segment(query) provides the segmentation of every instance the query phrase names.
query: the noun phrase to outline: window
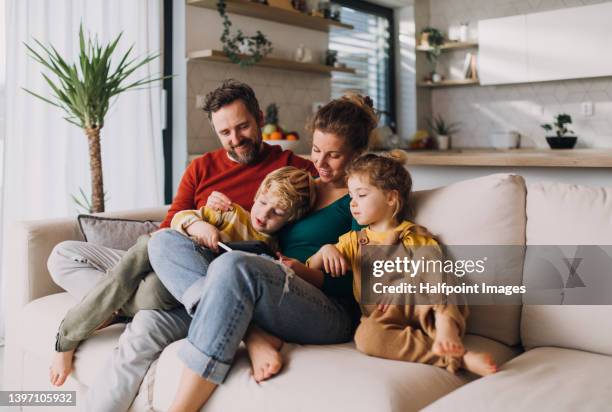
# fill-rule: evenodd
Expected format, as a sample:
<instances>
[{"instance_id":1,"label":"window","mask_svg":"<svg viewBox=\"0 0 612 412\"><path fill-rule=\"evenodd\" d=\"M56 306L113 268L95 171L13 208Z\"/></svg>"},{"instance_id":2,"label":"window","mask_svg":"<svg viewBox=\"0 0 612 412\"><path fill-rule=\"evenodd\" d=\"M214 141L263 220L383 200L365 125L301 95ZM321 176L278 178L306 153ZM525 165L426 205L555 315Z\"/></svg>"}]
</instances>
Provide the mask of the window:
<instances>
[{"instance_id":1,"label":"window","mask_svg":"<svg viewBox=\"0 0 612 412\"><path fill-rule=\"evenodd\" d=\"M394 31L393 10L362 1L350 0L336 0L332 2L340 7L341 22L354 26L353 30L333 27L330 32L329 41L329 49L338 51L338 60L356 70L356 74L333 72L332 77L332 98L340 97L346 92L351 91L370 96L373 100L375 107L381 115L381 125L388 125L395 129L395 89L394 66Z\"/></svg>"}]
</instances>

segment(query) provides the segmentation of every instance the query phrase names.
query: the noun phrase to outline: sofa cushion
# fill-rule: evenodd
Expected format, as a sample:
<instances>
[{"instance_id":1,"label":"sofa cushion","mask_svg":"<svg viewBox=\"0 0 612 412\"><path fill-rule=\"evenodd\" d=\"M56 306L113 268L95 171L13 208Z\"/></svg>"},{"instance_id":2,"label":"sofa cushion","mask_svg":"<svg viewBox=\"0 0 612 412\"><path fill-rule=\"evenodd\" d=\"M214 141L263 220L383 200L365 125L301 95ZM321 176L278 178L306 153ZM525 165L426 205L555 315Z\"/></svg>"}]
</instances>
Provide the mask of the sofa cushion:
<instances>
[{"instance_id":1,"label":"sofa cushion","mask_svg":"<svg viewBox=\"0 0 612 412\"><path fill-rule=\"evenodd\" d=\"M439 188L414 192L413 205L416 222L428 228L443 243L449 245L525 245L525 201L526 191L524 179L519 176L508 174L494 174L487 176L463 181ZM520 306L486 306L471 306L467 327L468 333L476 334L494 339L509 345L517 345L520 341ZM513 258L506 267L513 267L518 271L522 271L522 258L518 265ZM521 273L516 273L510 277L520 279Z\"/></svg>"},{"instance_id":2,"label":"sofa cushion","mask_svg":"<svg viewBox=\"0 0 612 412\"><path fill-rule=\"evenodd\" d=\"M464 411L468 412L509 411L527 411L536 409L540 411L609 411L612 404L612 381L609 376L612 365L612 357L568 349L554 348L539 348L527 352L505 364L499 372L468 384L435 402L423 410L429 412Z\"/></svg>"},{"instance_id":3,"label":"sofa cushion","mask_svg":"<svg viewBox=\"0 0 612 412\"><path fill-rule=\"evenodd\" d=\"M135 244L137 240L141 235L151 233L159 229L160 222L145 221L119 218L112 218L93 215L81 214L78 217L79 227L84 238L88 242L114 249L123 250L127 250Z\"/></svg>"},{"instance_id":4,"label":"sofa cushion","mask_svg":"<svg viewBox=\"0 0 612 412\"><path fill-rule=\"evenodd\" d=\"M55 339L59 325L69 308L75 305L77 301L67 293L60 293L47 296L33 301L24 307L20 315L19 322L23 325L30 325L19 330L18 342L29 354L33 355L46 365L50 365L54 351ZM82 384L89 386L96 376L106 365L120 335L125 328L125 324L116 324L96 332L90 339L83 342L77 349L74 360L74 371L69 379L75 379Z\"/></svg>"},{"instance_id":5,"label":"sofa cushion","mask_svg":"<svg viewBox=\"0 0 612 412\"><path fill-rule=\"evenodd\" d=\"M440 397L461 386L474 377L463 374L453 375L442 369L427 365L387 360L367 356L355 350L353 343L338 345L320 346L285 344L282 351L285 362L284 370L274 379L258 384L252 379L248 359L245 350L240 351L227 379L215 392L206 407L208 411L240 412L257 411L341 411L349 409L353 412L390 411L416 411ZM182 365L176 354L183 341L177 341L165 349L156 365L153 399L153 409L158 410L167 410L178 386ZM498 342L478 336L468 336L465 343L470 349L491 351L501 364L517 354L514 350Z\"/></svg>"},{"instance_id":6,"label":"sofa cushion","mask_svg":"<svg viewBox=\"0 0 612 412\"><path fill-rule=\"evenodd\" d=\"M578 185L558 183L536 183L528 185L527 202L527 245L612 245L612 188L594 188ZM553 346L578 349L612 355L612 306L524 305L521 326L522 341L525 347ZM528 249L525 273L536 273L531 264L537 264L537 259L531 259L532 250ZM587 265L582 265L577 272L584 278L601 275L598 273L583 273ZM566 294L578 293L580 289L567 289ZM601 292L612 296L612 289Z\"/></svg>"}]
</instances>

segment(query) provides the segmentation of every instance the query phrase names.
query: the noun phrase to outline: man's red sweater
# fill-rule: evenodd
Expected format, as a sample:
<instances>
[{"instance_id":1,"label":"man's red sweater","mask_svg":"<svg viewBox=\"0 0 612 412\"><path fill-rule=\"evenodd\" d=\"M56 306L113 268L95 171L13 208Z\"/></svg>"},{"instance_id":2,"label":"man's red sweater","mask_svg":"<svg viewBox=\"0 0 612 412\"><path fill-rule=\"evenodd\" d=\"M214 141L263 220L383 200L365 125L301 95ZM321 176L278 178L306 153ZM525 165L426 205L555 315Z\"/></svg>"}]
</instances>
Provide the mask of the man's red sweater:
<instances>
[{"instance_id":1,"label":"man's red sweater","mask_svg":"<svg viewBox=\"0 0 612 412\"><path fill-rule=\"evenodd\" d=\"M169 227L174 214L181 210L198 209L205 205L208 197L214 190L225 194L234 202L240 205L248 211L252 208L255 194L261 182L268 173L281 167L292 166L307 170L314 176L318 175L312 162L295 155L292 151L284 151L278 146L269 145L264 143L259 158L255 163L243 165L229 159L225 149L218 149L193 160L186 170L178 187L178 191L166 216L160 227Z\"/></svg>"}]
</instances>

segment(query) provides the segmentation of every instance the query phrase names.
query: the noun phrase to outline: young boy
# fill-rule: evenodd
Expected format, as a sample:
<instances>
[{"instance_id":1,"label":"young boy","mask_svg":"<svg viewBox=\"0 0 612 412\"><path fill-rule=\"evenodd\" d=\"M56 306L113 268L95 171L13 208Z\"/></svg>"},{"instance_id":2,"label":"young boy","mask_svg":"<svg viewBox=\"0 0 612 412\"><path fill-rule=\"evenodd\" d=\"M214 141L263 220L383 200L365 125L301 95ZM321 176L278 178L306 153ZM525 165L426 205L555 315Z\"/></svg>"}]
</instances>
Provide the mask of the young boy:
<instances>
[{"instance_id":1,"label":"young boy","mask_svg":"<svg viewBox=\"0 0 612 412\"><path fill-rule=\"evenodd\" d=\"M71 371L73 355L80 341L85 340L98 329L108 325L117 313L131 317L139 310L150 309L170 309L181 305L170 294L152 271L148 258L147 245L150 234L140 237L135 245L127 251L120 261L98 285L78 304L70 309L60 325L56 341L54 359L50 369L50 380L53 385L61 386ZM219 212L205 206L198 210L188 210L177 213L172 219L171 228L180 232L213 251L218 251L218 242L256 240L264 242L275 252L279 250L274 234L287 223L300 218L310 210L315 200L315 182L308 172L294 167L284 167L268 174L261 184L255 196L255 201L250 213L235 203L228 212ZM136 291L144 286L147 290L146 299L132 299Z\"/></svg>"}]
</instances>

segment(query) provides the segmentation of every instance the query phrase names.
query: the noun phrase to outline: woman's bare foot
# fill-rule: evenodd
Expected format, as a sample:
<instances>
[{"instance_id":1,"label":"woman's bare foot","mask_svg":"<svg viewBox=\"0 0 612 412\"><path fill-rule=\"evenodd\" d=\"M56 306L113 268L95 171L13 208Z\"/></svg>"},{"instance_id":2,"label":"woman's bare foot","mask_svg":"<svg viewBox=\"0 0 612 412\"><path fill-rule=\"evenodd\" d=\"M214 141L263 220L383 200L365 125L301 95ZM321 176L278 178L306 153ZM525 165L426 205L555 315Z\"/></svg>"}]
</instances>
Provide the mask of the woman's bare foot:
<instances>
[{"instance_id":1,"label":"woman's bare foot","mask_svg":"<svg viewBox=\"0 0 612 412\"><path fill-rule=\"evenodd\" d=\"M72 363L75 350L73 350L66 352L55 352L50 370L50 380L51 384L58 387L62 385L72 370Z\"/></svg>"},{"instance_id":2,"label":"woman's bare foot","mask_svg":"<svg viewBox=\"0 0 612 412\"><path fill-rule=\"evenodd\" d=\"M436 334L432 348L432 351L439 356L445 356L460 357L464 355L465 349L462 341L459 335L459 331L456 322L449 316L436 313L435 320Z\"/></svg>"},{"instance_id":3,"label":"woman's bare foot","mask_svg":"<svg viewBox=\"0 0 612 412\"><path fill-rule=\"evenodd\" d=\"M497 366L494 360L490 354L483 352L479 352L467 351L463 357L463 362L465 369L475 374L482 376L486 376L497 372Z\"/></svg>"},{"instance_id":4,"label":"woman's bare foot","mask_svg":"<svg viewBox=\"0 0 612 412\"><path fill-rule=\"evenodd\" d=\"M277 374L281 369L283 364L280 352L283 342L276 337L271 335L256 327L251 326L245 342L250 358L252 369L252 373L254 378L258 383L268 379Z\"/></svg>"}]
</instances>

